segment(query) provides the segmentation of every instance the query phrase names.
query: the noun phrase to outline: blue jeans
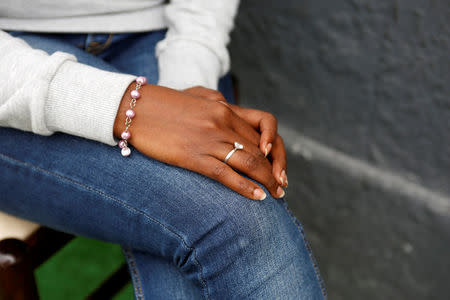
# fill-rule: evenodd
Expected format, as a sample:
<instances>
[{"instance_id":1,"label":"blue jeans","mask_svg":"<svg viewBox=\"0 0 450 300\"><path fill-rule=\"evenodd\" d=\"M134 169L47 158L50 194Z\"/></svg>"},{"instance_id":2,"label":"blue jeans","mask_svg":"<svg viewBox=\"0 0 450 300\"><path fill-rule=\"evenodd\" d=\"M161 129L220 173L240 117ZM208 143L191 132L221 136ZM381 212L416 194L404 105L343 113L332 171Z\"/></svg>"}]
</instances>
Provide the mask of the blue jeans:
<instances>
[{"instance_id":1,"label":"blue jeans","mask_svg":"<svg viewBox=\"0 0 450 300\"><path fill-rule=\"evenodd\" d=\"M136 299L326 299L322 282L300 223L290 212L284 199L273 199L268 192L265 201L253 201L243 197L217 182L199 174L154 160L134 150L129 158L122 157L118 148L59 132L48 137L9 128L0 128L0 210L66 232L121 244L132 278ZM22 38L35 48L39 48L51 53L58 50L73 53L80 62L106 70L147 76L151 84L158 81L157 62L154 55L155 44L164 37L165 31L150 32L108 35L104 34L43 34L15 32L9 34ZM232 101L232 87L228 76L221 80L220 91Z\"/></svg>"}]
</instances>

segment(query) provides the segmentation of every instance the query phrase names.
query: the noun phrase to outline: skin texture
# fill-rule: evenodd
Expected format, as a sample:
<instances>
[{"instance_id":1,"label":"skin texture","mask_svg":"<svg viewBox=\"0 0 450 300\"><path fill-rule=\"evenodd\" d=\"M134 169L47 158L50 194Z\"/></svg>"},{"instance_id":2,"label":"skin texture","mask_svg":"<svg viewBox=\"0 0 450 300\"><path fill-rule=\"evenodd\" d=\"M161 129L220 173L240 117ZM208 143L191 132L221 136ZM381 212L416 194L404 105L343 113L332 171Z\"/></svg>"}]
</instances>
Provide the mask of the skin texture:
<instances>
[{"instance_id":1,"label":"skin texture","mask_svg":"<svg viewBox=\"0 0 450 300\"><path fill-rule=\"evenodd\" d=\"M141 96L134 109L136 113L130 128L131 138L127 141L142 153L157 160L191 170L216 180L242 195L253 200L263 200L266 196L263 190L255 183L236 172L241 172L265 186L272 196L279 198L285 196L283 187L287 187L286 164L286 154L282 139L277 132L277 120L272 114L258 110L244 108L227 103L221 92L200 87L195 87L182 91L174 90L160 86L147 84L140 89ZM130 93L136 85L131 82L121 101L114 125L114 135L119 138L125 127L125 111L129 109ZM235 152L226 164L222 161L234 147L235 140L244 145L244 149Z\"/></svg>"}]
</instances>

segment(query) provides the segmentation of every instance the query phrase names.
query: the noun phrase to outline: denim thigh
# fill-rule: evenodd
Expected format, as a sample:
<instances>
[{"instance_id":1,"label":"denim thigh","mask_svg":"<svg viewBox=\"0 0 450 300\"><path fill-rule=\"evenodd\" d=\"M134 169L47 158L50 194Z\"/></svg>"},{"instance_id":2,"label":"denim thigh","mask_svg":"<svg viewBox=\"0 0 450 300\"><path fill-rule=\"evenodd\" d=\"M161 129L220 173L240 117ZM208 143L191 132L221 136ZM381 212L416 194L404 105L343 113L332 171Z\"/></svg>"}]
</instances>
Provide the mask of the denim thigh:
<instances>
[{"instance_id":1,"label":"denim thigh","mask_svg":"<svg viewBox=\"0 0 450 300\"><path fill-rule=\"evenodd\" d=\"M93 141L60 133L47 137L8 128L0 128L0 171L2 196L0 203L0 209L14 215L28 219L59 230L115 243L161 257L178 267L208 295L225 295L233 290L233 295L245 296L252 291L257 292L262 280L278 280L277 284L285 285L285 280L298 281L298 287L310 292L319 290L317 274L305 242L301 227L287 211L283 200L268 197L263 201L252 201L232 191L219 183L196 173L159 162L134 151L132 157L123 158L116 148ZM233 286L237 278L245 278L245 284ZM282 278L276 276L277 272L286 272Z\"/></svg>"}]
</instances>

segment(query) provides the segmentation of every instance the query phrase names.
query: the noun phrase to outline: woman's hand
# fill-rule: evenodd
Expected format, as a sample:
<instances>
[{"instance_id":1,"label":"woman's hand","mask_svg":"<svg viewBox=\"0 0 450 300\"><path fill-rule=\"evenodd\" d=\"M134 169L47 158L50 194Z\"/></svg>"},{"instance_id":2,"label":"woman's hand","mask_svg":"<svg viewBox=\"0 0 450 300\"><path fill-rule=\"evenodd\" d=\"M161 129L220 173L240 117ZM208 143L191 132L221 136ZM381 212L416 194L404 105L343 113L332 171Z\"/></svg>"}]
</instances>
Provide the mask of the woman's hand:
<instances>
[{"instance_id":1,"label":"woman's hand","mask_svg":"<svg viewBox=\"0 0 450 300\"><path fill-rule=\"evenodd\" d=\"M279 198L284 196L284 191L272 174L272 165L258 147L261 136L250 124L245 121L228 105L184 92L148 84L140 89L141 97L137 102L135 109L136 115L130 128L131 137L127 141L142 153L157 160L197 172L218 181L246 197L256 200L262 200L266 196L263 190L255 183L235 172L240 171L249 177L264 185L273 196ZM114 135L119 138L124 128L125 112L129 107L130 93L134 86L132 82L123 98L114 125ZM244 149L236 151L231 157L226 165L223 161L226 156L234 147L235 140L244 146ZM276 149L273 145L272 152Z\"/></svg>"},{"instance_id":2,"label":"woman's hand","mask_svg":"<svg viewBox=\"0 0 450 300\"><path fill-rule=\"evenodd\" d=\"M243 108L239 106L226 103L226 100L222 94L215 90L205 88L200 86L196 86L183 91L195 96L202 97L210 100L222 102L227 105L241 118L248 123L261 134L260 139L256 141L261 151L267 157L269 153L271 154L273 170L272 171L273 175L282 187L288 187L288 181L286 171L287 166L286 161L286 154L284 144L282 138L277 132L277 119L272 114L260 110Z\"/></svg>"}]
</instances>

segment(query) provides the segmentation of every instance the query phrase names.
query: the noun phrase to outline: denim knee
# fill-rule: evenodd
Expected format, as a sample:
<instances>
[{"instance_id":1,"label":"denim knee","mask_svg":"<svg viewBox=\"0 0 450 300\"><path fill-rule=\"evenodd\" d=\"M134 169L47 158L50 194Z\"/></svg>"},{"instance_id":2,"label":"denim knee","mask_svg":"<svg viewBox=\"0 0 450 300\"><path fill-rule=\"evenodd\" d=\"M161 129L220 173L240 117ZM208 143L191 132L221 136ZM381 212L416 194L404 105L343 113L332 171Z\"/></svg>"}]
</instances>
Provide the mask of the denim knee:
<instances>
[{"instance_id":1,"label":"denim knee","mask_svg":"<svg viewBox=\"0 0 450 300\"><path fill-rule=\"evenodd\" d=\"M196 261L201 279L205 283L207 291L212 295L226 295L231 288L234 295L240 298L281 297L309 286L317 287L318 273L314 270L311 260L310 254L307 249L300 224L296 224L295 219L287 211L283 200L273 198L269 196L263 201L255 201L244 198L231 191L223 191L219 193L215 192L213 200L211 194L203 199L202 209L198 211L196 226L186 230L191 231L189 240L192 251L184 259L180 258L176 261L181 262L178 266L185 270L189 270L188 266L190 262ZM297 286L285 286L288 284Z\"/></svg>"},{"instance_id":2,"label":"denim knee","mask_svg":"<svg viewBox=\"0 0 450 300\"><path fill-rule=\"evenodd\" d=\"M256 264L264 259L268 260L277 255L283 255L287 257L292 257L289 253L295 252L299 239L298 229L283 205L283 200L273 198L269 196L264 201L256 201L245 198L231 191L228 191L214 201L204 202L202 211L198 212L197 218L199 219L198 226L192 229L192 246L197 250L200 262L212 261L217 271L243 259Z\"/></svg>"}]
</instances>

